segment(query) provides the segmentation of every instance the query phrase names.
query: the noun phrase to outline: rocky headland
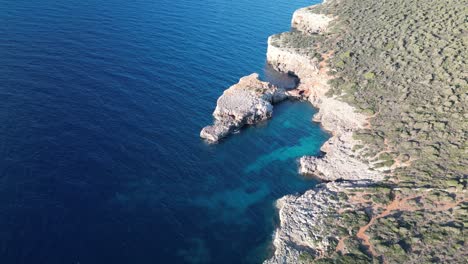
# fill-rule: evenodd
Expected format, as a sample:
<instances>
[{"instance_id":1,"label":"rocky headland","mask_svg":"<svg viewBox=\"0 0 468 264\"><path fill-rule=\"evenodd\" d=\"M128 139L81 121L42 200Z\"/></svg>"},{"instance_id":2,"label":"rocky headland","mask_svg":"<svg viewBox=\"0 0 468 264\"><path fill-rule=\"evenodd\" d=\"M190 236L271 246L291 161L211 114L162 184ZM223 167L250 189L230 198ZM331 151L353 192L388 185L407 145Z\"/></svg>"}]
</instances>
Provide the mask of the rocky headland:
<instances>
[{"instance_id":1,"label":"rocky headland","mask_svg":"<svg viewBox=\"0 0 468 264\"><path fill-rule=\"evenodd\" d=\"M412 77L407 77L399 83L393 84L399 89L393 90L387 85L393 81L388 76L404 76L407 70L395 75L388 73L414 64L404 62L399 54L410 49L409 57L415 48L406 48L406 41L379 43L390 34L383 34L377 26L393 32L399 27L410 27L419 20L405 20L399 16L404 12L406 17L416 14L427 19L443 16L432 9L426 9L418 3L401 5L395 0L385 1L374 6L373 1L333 0L323 4L300 9L293 14L292 31L272 36L268 39L267 61L277 71L296 76L299 82L295 89L286 91L259 80L257 75L246 76L236 85L226 90L219 99L214 115L214 125L206 127L201 132L202 137L214 142L245 125L263 121L271 117L272 104L288 98L307 100L319 110L313 119L330 132L331 137L321 148L324 155L299 157L299 173L319 178L323 183L301 195L288 195L276 201L280 222L274 236L274 254L264 263L415 263L419 262L460 263L467 260L464 229L468 224L468 201L466 193L466 162L460 156L463 151L463 131L460 127L460 114L465 108L457 103L467 95L459 90L463 83L459 68L455 77L439 84L443 87L452 81L460 83L443 89L433 100L457 107L452 119L450 132L441 132L450 121L438 121L418 121L426 108L426 118L434 119L427 112L432 110L420 104L427 99L418 96L432 90L426 81L412 82ZM450 4L451 10L442 1L434 0L439 9L452 14L452 20L459 19L459 13L451 11L464 5L457 0ZM371 71L371 67L379 67L379 59L390 65ZM420 110L415 114L397 111L412 108ZM444 46L449 42L437 39L433 42ZM452 159L443 159L440 154L443 150ZM418 37L422 33L413 31L407 34ZM429 134L438 137L439 141L428 139ZM419 25L429 31L433 30L424 23ZM441 147L448 141L453 142L449 147ZM449 50L460 50L460 45ZM385 108L375 102L384 105L392 102ZM347 38L351 44L342 41Z\"/></svg>"},{"instance_id":2,"label":"rocky headland","mask_svg":"<svg viewBox=\"0 0 468 264\"><path fill-rule=\"evenodd\" d=\"M200 136L209 142L214 143L246 125L252 125L266 120L272 116L273 110L273 104L280 102L287 98L286 91L267 82L263 82L258 79L259 75L255 73L241 78L239 82L227 89L217 101L217 105L213 114L214 118L214 124L203 128L200 134Z\"/></svg>"},{"instance_id":3,"label":"rocky headland","mask_svg":"<svg viewBox=\"0 0 468 264\"><path fill-rule=\"evenodd\" d=\"M218 100L214 114L214 124L202 129L200 136L209 142L214 143L246 125L252 125L266 120L272 116L273 109L272 105L286 99L307 100L320 110L313 118L313 122L319 122L332 136L321 148L325 155L319 157L306 156L299 159L299 173L314 176L324 181L353 180L357 182L334 182L322 184L300 196L287 196L277 201L281 223L275 234L274 244L276 249L274 257L265 263L297 263L304 251L314 255L323 255L332 244L342 238L338 233L331 230L327 224L330 220L329 213L345 208L346 202L335 199L339 192L360 185L368 185L384 178L380 172L370 170L369 166L354 156L352 149L359 142L352 137L353 132L368 125L368 117L355 111L353 107L326 94L329 89L328 81L333 77L328 75L329 68L324 60L320 60L289 41L288 36L284 39L282 34L271 36L268 40L267 61L275 70L298 77L299 83L295 89L288 91L258 80L258 73L241 78L239 82L226 90ZM325 33L332 18L322 14L313 13L314 6L296 10L292 22L293 30L305 37Z\"/></svg>"}]
</instances>

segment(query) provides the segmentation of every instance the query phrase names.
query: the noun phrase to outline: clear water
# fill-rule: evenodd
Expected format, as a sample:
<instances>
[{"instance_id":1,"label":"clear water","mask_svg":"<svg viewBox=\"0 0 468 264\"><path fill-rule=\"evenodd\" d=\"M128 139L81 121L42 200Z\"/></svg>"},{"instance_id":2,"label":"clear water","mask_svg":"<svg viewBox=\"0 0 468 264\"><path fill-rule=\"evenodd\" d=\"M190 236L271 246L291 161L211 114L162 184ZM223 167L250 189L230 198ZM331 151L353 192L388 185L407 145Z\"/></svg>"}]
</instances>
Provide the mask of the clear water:
<instances>
[{"instance_id":1,"label":"clear water","mask_svg":"<svg viewBox=\"0 0 468 264\"><path fill-rule=\"evenodd\" d=\"M271 252L270 245L275 223L274 200L286 194L302 192L314 185L313 181L301 178L297 173L296 157L307 154L317 154L327 135L310 120L315 110L305 103L287 102L276 107L271 122L248 128L217 145L207 145L198 136L200 129L210 122L216 100L223 90L245 75L255 72L264 74L266 39L271 34L288 30L292 12L299 7L311 5L314 1L260 0L255 1L208 0L204 1L172 0L73 0L61 1L0 0L0 263L74 263L260 263Z\"/></svg>"}]
</instances>

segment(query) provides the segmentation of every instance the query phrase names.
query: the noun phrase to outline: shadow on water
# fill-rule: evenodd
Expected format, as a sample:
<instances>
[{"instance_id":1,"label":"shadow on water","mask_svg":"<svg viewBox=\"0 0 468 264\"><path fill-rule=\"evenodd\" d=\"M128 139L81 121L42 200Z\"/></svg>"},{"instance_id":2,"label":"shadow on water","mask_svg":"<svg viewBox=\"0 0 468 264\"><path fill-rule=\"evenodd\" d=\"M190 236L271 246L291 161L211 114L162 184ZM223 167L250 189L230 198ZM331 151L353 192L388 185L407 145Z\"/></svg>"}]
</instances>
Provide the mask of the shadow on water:
<instances>
[{"instance_id":1,"label":"shadow on water","mask_svg":"<svg viewBox=\"0 0 468 264\"><path fill-rule=\"evenodd\" d=\"M266 63L263 72L263 79L278 87L285 88L283 89L289 90L294 88L299 84L299 80L297 77L290 74L284 73L279 72L274 69L270 64Z\"/></svg>"}]
</instances>

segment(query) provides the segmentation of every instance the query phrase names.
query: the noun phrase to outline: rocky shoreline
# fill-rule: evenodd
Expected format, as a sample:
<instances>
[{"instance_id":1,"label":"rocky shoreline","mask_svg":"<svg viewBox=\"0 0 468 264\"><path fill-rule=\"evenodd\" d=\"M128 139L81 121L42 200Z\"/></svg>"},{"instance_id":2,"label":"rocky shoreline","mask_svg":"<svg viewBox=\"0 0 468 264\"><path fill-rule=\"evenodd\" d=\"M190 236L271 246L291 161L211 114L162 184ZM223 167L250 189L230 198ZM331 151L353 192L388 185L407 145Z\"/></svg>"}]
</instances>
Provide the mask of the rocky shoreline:
<instances>
[{"instance_id":1,"label":"rocky shoreline","mask_svg":"<svg viewBox=\"0 0 468 264\"><path fill-rule=\"evenodd\" d=\"M371 169L369 164L354 156L353 147L360 142L352 138L354 132L368 126L368 116L356 112L352 106L335 98L325 95L330 88L328 82L331 78L326 61L334 53L321 54L323 61L303 53L298 49L287 45L274 35L268 39L267 62L277 71L297 76L300 82L294 90L286 91L270 84L259 80L257 73L244 77L235 85L226 90L218 100L216 109L213 114L215 123L202 129L200 136L213 144L241 127L264 121L272 116L273 104L289 98L307 100L320 111L314 116L313 121L320 122L324 129L330 132L332 136L321 148L324 153L323 157L301 157L299 172L305 175L312 175L327 183L321 184L301 195L288 195L278 200L276 205L279 213L280 223L275 233L274 239L275 253L266 263L298 263L303 261L304 256L321 257L338 248L346 250L343 243L348 234L336 228L341 225L334 217L344 210L353 210L356 205L339 198L358 186L367 186L383 180L384 176L381 172ZM325 33L333 17L315 12L316 6L298 9L293 15L292 24L293 31L305 36Z\"/></svg>"},{"instance_id":2,"label":"rocky shoreline","mask_svg":"<svg viewBox=\"0 0 468 264\"><path fill-rule=\"evenodd\" d=\"M320 110L313 119L333 136L320 148L324 154L319 157L300 157L299 162L299 173L319 178L323 183L301 195L288 195L276 201L280 222L274 234L274 253L265 263L445 263L461 263L467 259L466 244L466 231L468 212L468 202L466 187L466 149L462 147L466 133L466 122L461 122L460 115L465 109L461 102L466 97L462 91L461 68L453 71L439 64L432 65L427 62L447 60L462 66L465 58L439 53L449 42L451 50L464 51L464 45L455 41L447 42L435 36L430 41L423 38L425 32L443 32L439 29L420 21L435 21L451 13L450 24L461 18L463 3L436 1L437 9L415 2L386 1L377 3L370 1L337 1L296 10L292 20L292 31L271 36L268 40L267 62L277 71L296 76L299 82L295 89L281 92L281 97L307 100ZM236 114L234 129L265 120L271 116L273 100L266 100L269 104L265 115L257 115L258 104L250 104L247 110L234 104L229 106L226 112L242 108L246 114ZM407 43L413 39L418 45L434 52L412 61L415 46ZM254 98L270 98L276 91L269 83L253 85L270 87L256 94ZM427 66L433 72L444 72L443 75L414 76L412 72L418 72ZM215 111L215 126L229 121L232 116L220 115ZM401 36L400 31L404 28L425 28L421 31L410 31ZM458 105L452 108L433 108L434 101L447 106ZM387 36L392 35L405 38L397 42ZM455 40L461 30L449 33ZM451 115L446 117L439 115L442 110ZM216 109L224 107L220 99ZM460 85L452 85L455 78ZM427 99L426 94L437 95Z\"/></svg>"},{"instance_id":3,"label":"rocky shoreline","mask_svg":"<svg viewBox=\"0 0 468 264\"><path fill-rule=\"evenodd\" d=\"M465 112L464 107L453 108L450 117L441 117L432 106L436 101L446 105L455 105L464 95L452 81L455 76L462 76L462 70L448 70L439 64L431 65L432 60L451 60L453 64L463 65L464 57L455 59L450 55L442 54L439 47L452 46L451 50L463 51L467 48L453 40L447 42L436 37L431 40L421 38L428 32L444 32L425 21L436 21L452 12L452 23L460 17L458 12L467 6L460 2L436 1L425 9L416 1L400 6L398 1L336 1L301 9L294 14L292 23L293 31L269 38L268 62L277 70L296 75L301 81L294 94L309 101L320 110L313 118L333 135L320 149L325 153L320 157L301 157L300 162L300 173L312 175L326 182L301 195L289 195L277 200L280 222L274 237L275 253L266 263L463 263L467 261L466 232L468 212L466 161L465 148L448 142L466 142L459 113ZM445 76L437 75L438 84L426 80L434 75L416 76L420 68L426 68L427 63L431 72L446 72ZM439 51L419 58L411 62L415 43L427 50ZM444 120L452 126L451 130L439 125L428 126L427 119L436 122ZM426 102L426 97L430 92L439 89L438 95ZM428 109L423 117L417 115L424 106ZM413 123L407 123L407 116L416 116ZM401 34L401 28L418 28ZM406 82L396 90L398 81L394 77ZM408 46L407 39L419 39ZM392 64L396 58L401 58L401 64ZM386 39L393 32L398 38ZM403 114L394 109L407 109ZM438 136L450 131L451 136ZM399 38L405 39L398 42L389 42ZM458 96L446 97L449 92ZM458 31L449 34L458 37ZM414 25L417 20L424 21ZM358 113L353 106L359 107Z\"/></svg>"},{"instance_id":4,"label":"rocky shoreline","mask_svg":"<svg viewBox=\"0 0 468 264\"><path fill-rule=\"evenodd\" d=\"M371 170L369 165L354 156L353 147L360 142L352 138L354 132L368 125L368 117L355 111L353 107L335 98L325 95L330 88L328 82L332 77L328 75L329 70L324 60L320 63L305 56L295 53L291 49L271 46L270 40L267 57L270 64L278 71L291 73L299 77L300 83L296 90L300 92L302 98L311 102L320 111L314 116L313 121L321 123L322 127L331 133L332 137L322 146L321 150L325 154L320 157L301 156L299 172L306 175L312 175L327 183L322 184L302 195L296 196L286 196L278 200L277 207L279 211L280 221L279 227L276 231L274 241L275 251L274 256L264 263L298 263L305 252L312 257L319 257L334 249L330 248L334 242L340 242L343 238L334 228L330 227L330 216L345 208L352 210L353 205L336 198L339 194L361 185L367 186L384 179L383 174L377 171ZM313 7L300 9L293 15L292 28L305 34L320 34L325 32L332 18L323 14L316 14ZM331 53L322 55L326 59ZM333 182L339 180L346 181Z\"/></svg>"}]
</instances>

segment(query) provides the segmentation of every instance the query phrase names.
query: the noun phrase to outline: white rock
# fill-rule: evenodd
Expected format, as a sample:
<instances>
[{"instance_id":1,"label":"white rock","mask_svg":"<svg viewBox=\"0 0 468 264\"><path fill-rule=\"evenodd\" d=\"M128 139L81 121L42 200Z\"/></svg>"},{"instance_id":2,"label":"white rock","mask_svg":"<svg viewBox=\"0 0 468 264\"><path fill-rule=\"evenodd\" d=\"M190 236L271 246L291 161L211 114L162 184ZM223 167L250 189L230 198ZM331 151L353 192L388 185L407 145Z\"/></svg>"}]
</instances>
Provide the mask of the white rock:
<instances>
[{"instance_id":1,"label":"white rock","mask_svg":"<svg viewBox=\"0 0 468 264\"><path fill-rule=\"evenodd\" d=\"M299 257L301 253L306 252L314 257L319 257L326 252L330 252L333 243L341 239L339 231L331 226L330 218L335 221L339 221L338 217L333 216L338 214L339 210L346 206L348 210L353 211L354 205L346 203L338 198L339 193L344 191L349 188L353 188L357 185L365 185L369 183L363 180L362 182L350 183L343 182L339 183L335 182L320 185L300 196L292 195L285 196L277 201L276 206L279 212L280 225L275 233L273 243L275 247L275 253L270 259L264 262L266 264L282 264L301 263Z\"/></svg>"},{"instance_id":2,"label":"white rock","mask_svg":"<svg viewBox=\"0 0 468 264\"><path fill-rule=\"evenodd\" d=\"M267 58L268 63L276 70L278 71L292 74L300 78L310 74L318 71L318 63L317 59L311 59L306 56L297 53L294 49L290 48L280 47L273 44L273 38L271 35L268 39Z\"/></svg>"},{"instance_id":3,"label":"white rock","mask_svg":"<svg viewBox=\"0 0 468 264\"><path fill-rule=\"evenodd\" d=\"M211 143L216 142L230 134L235 130L247 125L252 125L264 121L272 116L273 108L272 104L279 102L287 98L285 91L269 83L260 81L255 73L248 76L241 78L239 82L226 90L224 92L218 100L216 108L213 114L215 120L213 125L204 127L199 135Z\"/></svg>"},{"instance_id":4,"label":"white rock","mask_svg":"<svg viewBox=\"0 0 468 264\"><path fill-rule=\"evenodd\" d=\"M315 5L310 7L302 8L294 12L291 25L293 28L304 33L309 34L316 34L324 32L327 30L329 24L333 19L333 18L323 14L314 13L313 9L314 9Z\"/></svg>"},{"instance_id":5,"label":"white rock","mask_svg":"<svg viewBox=\"0 0 468 264\"><path fill-rule=\"evenodd\" d=\"M378 181L383 179L383 175L378 172L369 170L369 165L357 158L353 157L353 147L360 142L353 139L354 131L364 128L367 124L367 116L356 112L354 108L347 104L334 98L327 97L326 93L329 89L328 83L330 79L324 66L277 43L274 47L269 39L267 59L269 64L279 71L296 75L300 80L300 86L294 91L287 92L293 97L301 97L309 100L319 111L314 117L314 121L321 122L323 128L331 133L332 137L320 149L326 154L322 157L301 157L300 162L300 173L307 174L312 174L324 180L331 181L339 179L370 182ZM298 196L288 195L277 201L280 219L280 227L276 230L274 241L275 251L274 256L265 262L269 264L278 263L298 263L300 254L305 251L313 256L319 256L326 251L332 239L336 240L340 239L334 228L330 227L327 216L335 213L345 206L352 207L350 203L340 204L334 197L345 188L352 187L351 183L330 182L319 186L315 189ZM308 34L324 32L332 18L319 14L313 14L312 8L299 9L294 15L292 24L295 29Z\"/></svg>"}]
</instances>

